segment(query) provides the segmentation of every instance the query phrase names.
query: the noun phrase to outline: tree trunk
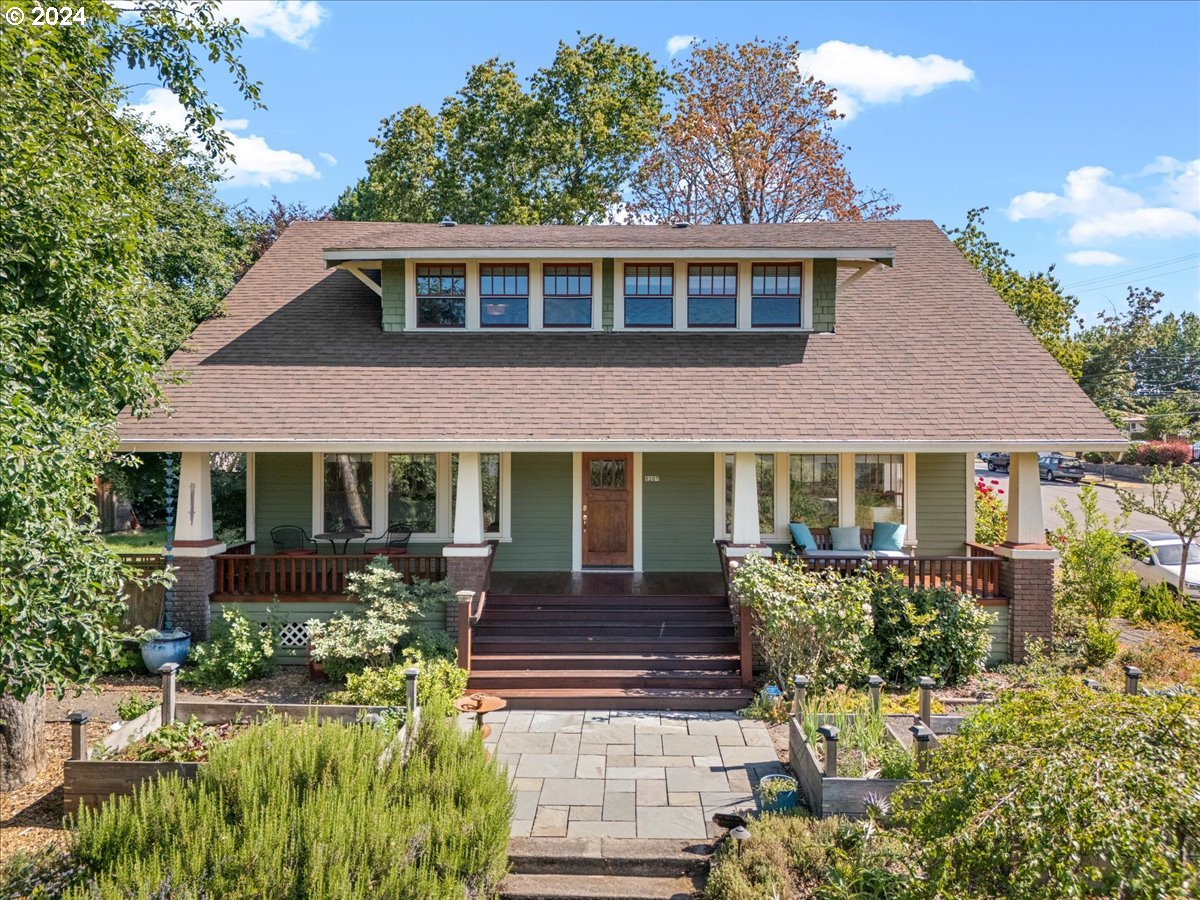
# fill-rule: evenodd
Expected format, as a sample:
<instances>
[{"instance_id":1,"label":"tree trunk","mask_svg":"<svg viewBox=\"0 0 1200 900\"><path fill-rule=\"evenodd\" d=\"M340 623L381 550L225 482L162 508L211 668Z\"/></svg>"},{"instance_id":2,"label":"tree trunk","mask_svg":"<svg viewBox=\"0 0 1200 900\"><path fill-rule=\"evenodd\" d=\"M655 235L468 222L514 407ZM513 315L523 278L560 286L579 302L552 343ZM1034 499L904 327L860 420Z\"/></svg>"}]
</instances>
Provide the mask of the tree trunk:
<instances>
[{"instance_id":1,"label":"tree trunk","mask_svg":"<svg viewBox=\"0 0 1200 900\"><path fill-rule=\"evenodd\" d=\"M11 791L32 781L46 760L44 743L45 709L44 691L38 689L22 702L10 696L0 696L0 791Z\"/></svg>"}]
</instances>

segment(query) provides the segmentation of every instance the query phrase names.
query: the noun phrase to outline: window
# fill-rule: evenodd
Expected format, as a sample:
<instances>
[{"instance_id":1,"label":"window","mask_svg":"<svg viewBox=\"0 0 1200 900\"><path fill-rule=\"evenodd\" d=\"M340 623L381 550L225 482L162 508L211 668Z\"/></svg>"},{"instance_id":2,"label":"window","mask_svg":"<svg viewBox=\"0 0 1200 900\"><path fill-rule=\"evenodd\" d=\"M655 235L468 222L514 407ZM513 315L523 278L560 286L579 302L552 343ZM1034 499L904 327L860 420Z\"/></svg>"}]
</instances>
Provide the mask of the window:
<instances>
[{"instance_id":1,"label":"window","mask_svg":"<svg viewBox=\"0 0 1200 900\"><path fill-rule=\"evenodd\" d=\"M594 459L590 461L589 470L589 487L596 489L606 488L624 490L626 486L626 459L614 458L616 459Z\"/></svg>"},{"instance_id":2,"label":"window","mask_svg":"<svg viewBox=\"0 0 1200 900\"><path fill-rule=\"evenodd\" d=\"M760 534L770 535L775 533L774 501L775 459L774 454L756 454L756 470ZM726 454L726 534L732 534L733 516L734 454Z\"/></svg>"},{"instance_id":3,"label":"window","mask_svg":"<svg viewBox=\"0 0 1200 900\"><path fill-rule=\"evenodd\" d=\"M528 306L529 284L528 266L523 264L493 265L480 265L480 327L528 327Z\"/></svg>"},{"instance_id":4,"label":"window","mask_svg":"<svg viewBox=\"0 0 1200 900\"><path fill-rule=\"evenodd\" d=\"M326 531L372 530L372 488L373 462L371 454L324 454L323 501L323 526Z\"/></svg>"},{"instance_id":5,"label":"window","mask_svg":"<svg viewBox=\"0 0 1200 900\"><path fill-rule=\"evenodd\" d=\"M624 270L624 314L626 327L671 327L673 323L673 299L674 283L673 266L669 264L625 265Z\"/></svg>"},{"instance_id":6,"label":"window","mask_svg":"<svg viewBox=\"0 0 1200 900\"><path fill-rule=\"evenodd\" d=\"M800 327L802 323L802 267L798 264L756 264L752 266L751 289L751 327Z\"/></svg>"},{"instance_id":7,"label":"window","mask_svg":"<svg viewBox=\"0 0 1200 900\"><path fill-rule=\"evenodd\" d=\"M904 459L902 455L855 455L855 523L863 528L872 528L875 522L903 522L903 481Z\"/></svg>"},{"instance_id":8,"label":"window","mask_svg":"<svg viewBox=\"0 0 1200 900\"><path fill-rule=\"evenodd\" d=\"M793 455L789 458L790 494L790 521L804 523L810 527L825 528L837 526L838 520L839 467L837 454Z\"/></svg>"},{"instance_id":9,"label":"window","mask_svg":"<svg viewBox=\"0 0 1200 900\"><path fill-rule=\"evenodd\" d=\"M736 309L737 301L737 265L690 265L688 271L688 327L735 327L737 323Z\"/></svg>"},{"instance_id":10,"label":"window","mask_svg":"<svg viewBox=\"0 0 1200 900\"><path fill-rule=\"evenodd\" d=\"M388 458L387 524L402 523L408 525L415 533L430 534L437 532L437 454L390 454Z\"/></svg>"},{"instance_id":11,"label":"window","mask_svg":"<svg viewBox=\"0 0 1200 900\"><path fill-rule=\"evenodd\" d=\"M543 269L543 322L545 327L590 327L592 323L592 268L590 264L577 265L546 265Z\"/></svg>"},{"instance_id":12,"label":"window","mask_svg":"<svg viewBox=\"0 0 1200 900\"><path fill-rule=\"evenodd\" d=\"M485 534L500 534L501 511L500 507L501 489L500 481L501 466L499 453L480 453L484 528ZM451 532L453 532L457 490L458 454L452 454L451 462Z\"/></svg>"},{"instance_id":13,"label":"window","mask_svg":"<svg viewBox=\"0 0 1200 900\"><path fill-rule=\"evenodd\" d=\"M416 265L417 327L465 327L466 291L465 265Z\"/></svg>"}]
</instances>

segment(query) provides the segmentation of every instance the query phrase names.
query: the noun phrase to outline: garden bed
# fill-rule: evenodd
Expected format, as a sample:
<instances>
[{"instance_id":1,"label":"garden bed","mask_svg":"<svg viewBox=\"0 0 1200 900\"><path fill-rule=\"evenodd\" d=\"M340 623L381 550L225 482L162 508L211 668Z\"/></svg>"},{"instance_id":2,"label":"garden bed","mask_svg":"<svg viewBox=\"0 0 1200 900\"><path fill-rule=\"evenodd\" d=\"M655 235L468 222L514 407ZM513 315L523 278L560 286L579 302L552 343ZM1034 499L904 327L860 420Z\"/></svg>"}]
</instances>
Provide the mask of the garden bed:
<instances>
[{"instance_id":1,"label":"garden bed","mask_svg":"<svg viewBox=\"0 0 1200 900\"><path fill-rule=\"evenodd\" d=\"M158 705L106 736L97 747L95 753L85 751L84 758L70 758L63 765L63 812L74 815L81 807L95 808L111 797L131 795L137 786L149 779L174 773L185 779L194 778L203 761L173 760L149 761L116 758L157 732L164 725L162 705ZM224 726L254 722L269 716L300 722L314 716L318 721L350 724L360 721L367 715L384 715L389 708L374 706L249 703L213 701L179 701L174 703L174 721L186 723L194 720L201 725ZM219 735L221 739L233 735ZM401 729L401 741L405 730Z\"/></svg>"}]
</instances>

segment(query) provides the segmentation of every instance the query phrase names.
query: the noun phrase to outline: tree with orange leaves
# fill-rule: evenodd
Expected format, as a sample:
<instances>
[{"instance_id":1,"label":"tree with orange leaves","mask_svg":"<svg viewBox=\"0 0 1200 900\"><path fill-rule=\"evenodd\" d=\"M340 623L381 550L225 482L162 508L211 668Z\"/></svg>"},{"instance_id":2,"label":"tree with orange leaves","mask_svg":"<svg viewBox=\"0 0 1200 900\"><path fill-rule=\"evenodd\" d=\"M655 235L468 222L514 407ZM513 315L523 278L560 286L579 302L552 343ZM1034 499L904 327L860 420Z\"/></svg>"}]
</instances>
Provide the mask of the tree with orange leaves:
<instances>
[{"instance_id":1,"label":"tree with orange leaves","mask_svg":"<svg viewBox=\"0 0 1200 900\"><path fill-rule=\"evenodd\" d=\"M722 43L694 46L687 61L677 64L674 76L678 98L676 111L633 178L630 211L637 218L654 221L685 221L697 223L761 223L878 219L891 216L899 209L887 192L857 189L844 163L845 148L833 135L832 126L841 116L833 106L837 92L797 67L798 45L788 40L757 40L733 46Z\"/></svg>"}]
</instances>

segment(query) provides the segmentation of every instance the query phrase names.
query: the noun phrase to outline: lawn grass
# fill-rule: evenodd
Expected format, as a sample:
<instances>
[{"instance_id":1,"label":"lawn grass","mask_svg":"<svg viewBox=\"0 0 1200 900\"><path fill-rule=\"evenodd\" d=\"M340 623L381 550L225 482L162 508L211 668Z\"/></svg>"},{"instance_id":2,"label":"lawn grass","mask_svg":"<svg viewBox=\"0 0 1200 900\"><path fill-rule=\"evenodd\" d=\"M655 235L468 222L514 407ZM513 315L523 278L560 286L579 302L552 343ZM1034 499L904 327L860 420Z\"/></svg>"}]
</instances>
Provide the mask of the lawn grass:
<instances>
[{"instance_id":1,"label":"lawn grass","mask_svg":"<svg viewBox=\"0 0 1200 900\"><path fill-rule=\"evenodd\" d=\"M122 553L148 553L162 551L165 545L166 535L165 527L148 528L139 532L131 531L113 532L104 534L103 538L107 544Z\"/></svg>"}]
</instances>

